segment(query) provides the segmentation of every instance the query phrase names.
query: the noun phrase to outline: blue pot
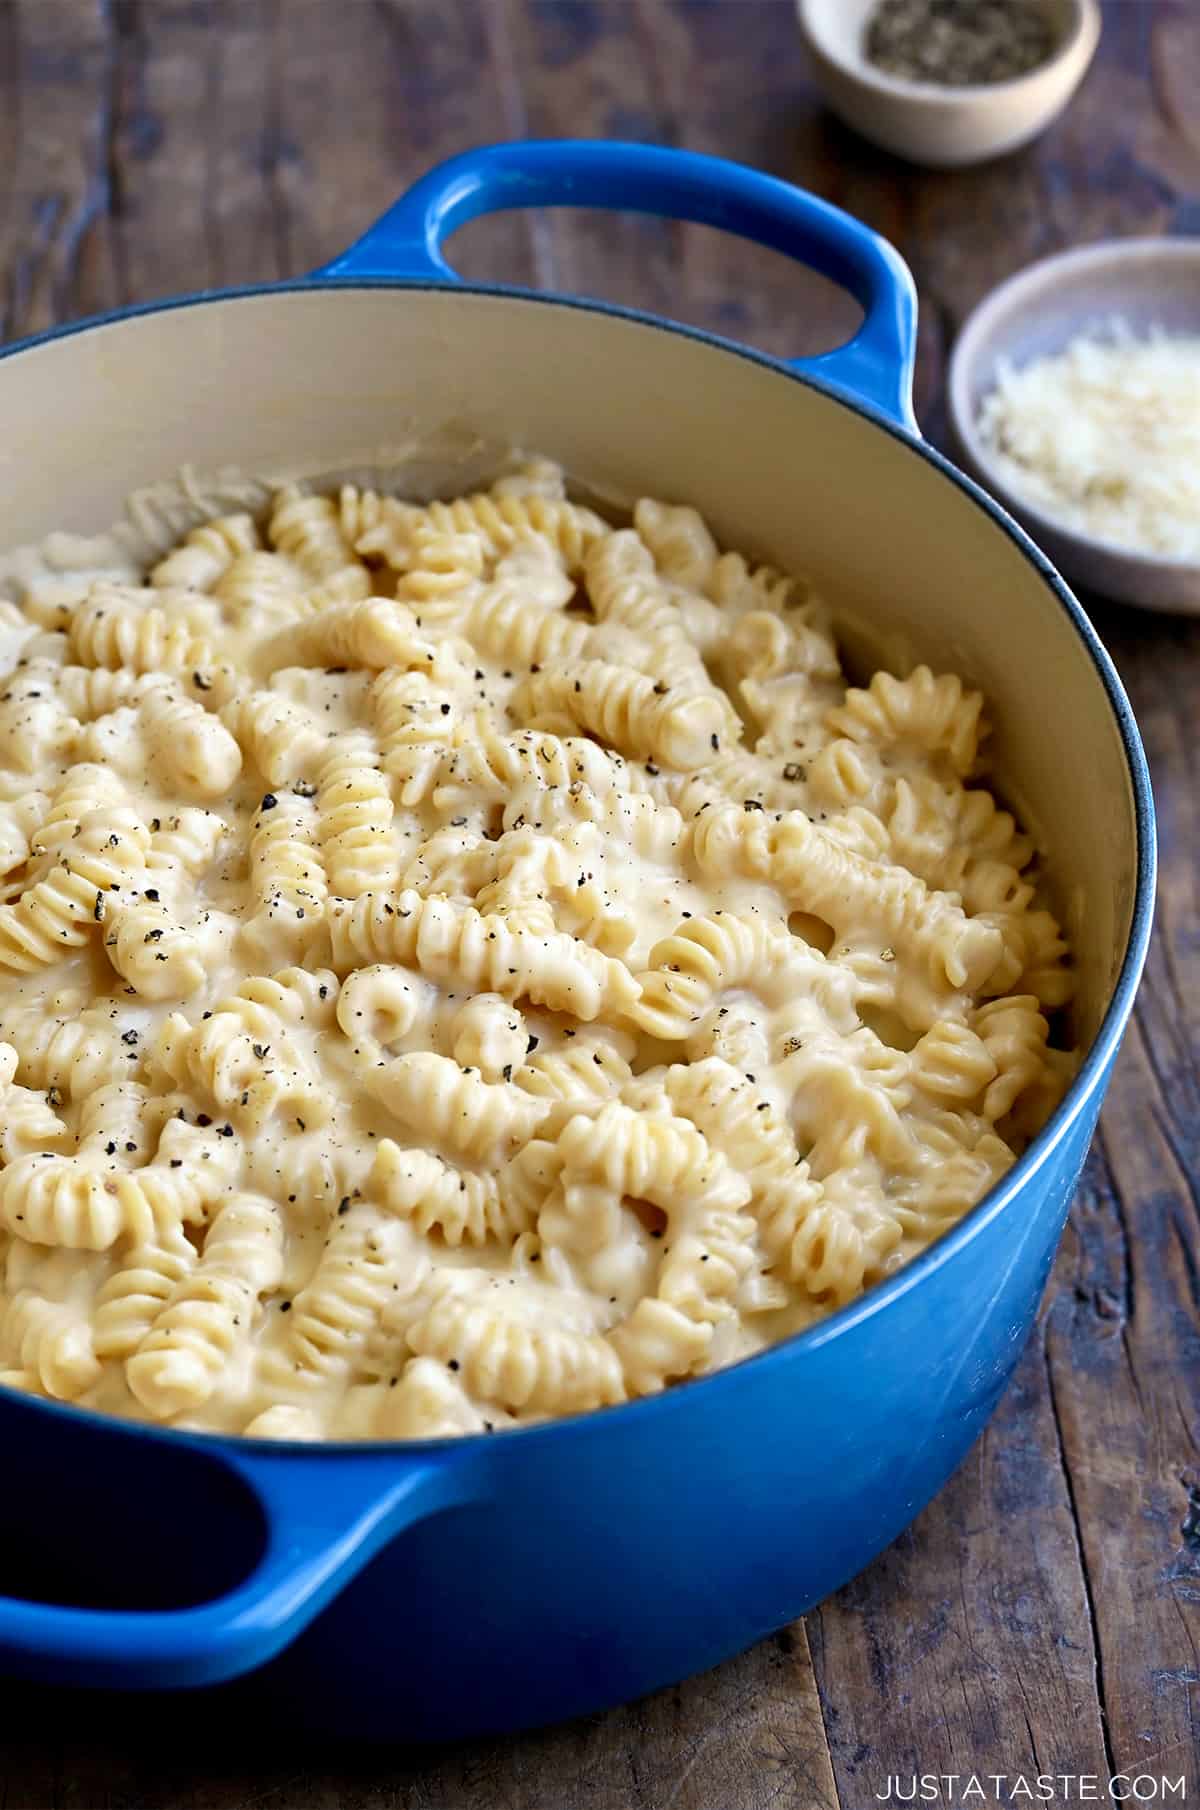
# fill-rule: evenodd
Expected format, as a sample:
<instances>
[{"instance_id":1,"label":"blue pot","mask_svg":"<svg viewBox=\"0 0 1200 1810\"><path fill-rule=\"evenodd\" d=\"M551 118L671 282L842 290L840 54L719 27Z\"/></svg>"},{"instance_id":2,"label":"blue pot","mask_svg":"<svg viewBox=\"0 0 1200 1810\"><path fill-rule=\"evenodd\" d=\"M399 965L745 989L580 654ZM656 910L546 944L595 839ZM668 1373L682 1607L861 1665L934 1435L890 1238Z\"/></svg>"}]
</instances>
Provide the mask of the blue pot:
<instances>
[{"instance_id":1,"label":"blue pot","mask_svg":"<svg viewBox=\"0 0 1200 1810\"><path fill-rule=\"evenodd\" d=\"M663 1397L486 1439L317 1448L154 1430L0 1390L10 1486L0 1517L0 1665L23 1678L138 1691L220 1684L283 1702L291 1719L395 1738L441 1738L553 1721L628 1700L722 1660L803 1613L878 1555L939 1489L983 1427L1014 1369L1045 1283L1147 950L1154 887L1153 805L1143 752L1118 678L1080 607L1010 518L920 440L910 405L916 302L907 268L880 238L828 205L762 174L691 153L628 145L537 142L470 152L428 175L343 257L304 283L196 297L109 317L9 348L0 357L0 547L34 540L63 523L93 533L116 519L123 496L190 461L253 470L349 468L408 436L510 438L556 458L603 491L676 497L704 509L720 535L809 574L833 599L851 646L940 659L982 683L995 709L998 769L1051 853L1049 873L1079 957L1078 1034L1088 1053L1062 1106L1003 1182L941 1242L888 1283L804 1335ZM861 331L837 352L790 365L628 310L460 284L438 249L447 232L488 210L557 203L629 208L717 225L791 254L850 288L866 311Z\"/></svg>"}]
</instances>

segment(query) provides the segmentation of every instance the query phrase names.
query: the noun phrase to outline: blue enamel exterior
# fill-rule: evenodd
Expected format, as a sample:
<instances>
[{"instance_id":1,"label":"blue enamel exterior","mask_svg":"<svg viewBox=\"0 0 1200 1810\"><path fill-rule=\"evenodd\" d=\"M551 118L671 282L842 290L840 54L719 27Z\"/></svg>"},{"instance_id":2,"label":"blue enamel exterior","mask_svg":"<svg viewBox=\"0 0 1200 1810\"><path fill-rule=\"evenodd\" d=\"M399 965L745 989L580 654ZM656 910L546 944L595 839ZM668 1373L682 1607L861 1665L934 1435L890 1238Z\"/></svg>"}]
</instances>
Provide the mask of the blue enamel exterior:
<instances>
[{"instance_id":1,"label":"blue enamel exterior","mask_svg":"<svg viewBox=\"0 0 1200 1810\"><path fill-rule=\"evenodd\" d=\"M53 1577L39 1588L11 1560L0 1579L22 1595L0 1596L0 1668L18 1677L130 1690L215 1686L278 1705L283 1717L389 1739L440 1738L552 1721L635 1697L716 1662L793 1619L871 1561L933 1497L975 1439L1011 1376L1037 1308L1146 955L1154 889L1153 805L1143 752L1119 680L1084 614L1045 560L1002 511L916 437L910 399L915 317L911 277L891 247L838 211L775 180L711 158L641 146L536 142L471 152L433 172L314 282L429 285L457 281L439 251L444 234L489 208L576 203L667 213L727 228L789 252L846 284L865 306L861 333L827 358L788 364L729 347L791 381L819 382L954 479L967 507L983 507L1022 548L1089 651L1122 733L1138 820L1138 877L1132 928L1113 1002L1078 1079L1050 1124L1001 1184L957 1228L899 1276L810 1332L712 1377L629 1406L495 1437L399 1446L325 1447L262 1444L140 1427L0 1390L0 1427L23 1480L1 1550L51 1554ZM689 331L639 315L659 331Z\"/></svg>"}]
</instances>

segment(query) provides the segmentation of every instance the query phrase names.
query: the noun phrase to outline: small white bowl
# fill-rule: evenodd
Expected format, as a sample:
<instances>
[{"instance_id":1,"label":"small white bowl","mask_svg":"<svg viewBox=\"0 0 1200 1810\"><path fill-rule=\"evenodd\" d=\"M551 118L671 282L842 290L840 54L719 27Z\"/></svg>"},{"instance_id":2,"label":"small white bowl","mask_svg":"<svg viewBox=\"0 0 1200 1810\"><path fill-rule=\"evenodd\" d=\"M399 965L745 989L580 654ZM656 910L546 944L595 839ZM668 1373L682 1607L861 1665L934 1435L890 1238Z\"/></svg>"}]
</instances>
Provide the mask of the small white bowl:
<instances>
[{"instance_id":1,"label":"small white bowl","mask_svg":"<svg viewBox=\"0 0 1200 1810\"><path fill-rule=\"evenodd\" d=\"M914 162L937 167L962 167L1012 150L1034 138L1065 107L1087 70L1101 34L1100 0L1040 0L1060 33L1059 47L1049 60L1010 81L954 87L902 80L885 73L867 60L863 48L864 27L879 0L797 0L798 17L816 78L828 105L849 125L880 146Z\"/></svg>"},{"instance_id":2,"label":"small white bowl","mask_svg":"<svg viewBox=\"0 0 1200 1810\"><path fill-rule=\"evenodd\" d=\"M1105 241L1036 263L999 286L972 312L955 342L948 374L949 415L960 462L1019 519L1071 582L1121 602L1155 610L1200 613L1200 563L1144 554L1071 528L1026 499L1000 472L977 426L982 402L994 386L1001 359L1019 369L1036 358L1060 352L1081 330L1104 327L1114 317L1121 317L1139 337L1158 325L1169 333L1200 335L1200 238Z\"/></svg>"}]
</instances>

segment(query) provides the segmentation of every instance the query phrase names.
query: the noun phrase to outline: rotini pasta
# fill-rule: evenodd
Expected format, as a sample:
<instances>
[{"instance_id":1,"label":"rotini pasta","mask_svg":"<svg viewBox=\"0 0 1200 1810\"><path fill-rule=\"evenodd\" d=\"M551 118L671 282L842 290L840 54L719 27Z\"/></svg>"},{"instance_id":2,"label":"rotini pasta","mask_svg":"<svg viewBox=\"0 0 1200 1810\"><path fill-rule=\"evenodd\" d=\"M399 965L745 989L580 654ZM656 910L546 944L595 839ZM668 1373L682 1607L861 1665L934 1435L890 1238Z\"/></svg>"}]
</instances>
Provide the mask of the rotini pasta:
<instances>
[{"instance_id":1,"label":"rotini pasta","mask_svg":"<svg viewBox=\"0 0 1200 1810\"><path fill-rule=\"evenodd\" d=\"M217 518L200 526L187 535L184 541L156 566L150 574L150 584L159 587L211 591L238 558L260 548L260 541L256 525L249 515L243 513Z\"/></svg>"},{"instance_id":2,"label":"rotini pasta","mask_svg":"<svg viewBox=\"0 0 1200 1810\"><path fill-rule=\"evenodd\" d=\"M578 575L589 546L609 533L608 525L597 514L561 497L547 496L537 491L516 492L499 488L445 502L435 501L409 516L410 535L427 528L439 534L476 535L486 558L496 560L518 544L549 544L570 576Z\"/></svg>"},{"instance_id":3,"label":"rotini pasta","mask_svg":"<svg viewBox=\"0 0 1200 1810\"><path fill-rule=\"evenodd\" d=\"M7 1366L29 1375L47 1396L68 1400L78 1398L99 1379L101 1366L96 1353L87 1300L59 1301L47 1298L28 1288L11 1295L0 1319L0 1348Z\"/></svg>"},{"instance_id":4,"label":"rotini pasta","mask_svg":"<svg viewBox=\"0 0 1200 1810\"><path fill-rule=\"evenodd\" d=\"M330 891L344 899L393 885L399 866L397 843L393 834L394 808L389 788L380 770L376 748L368 735L352 733L333 742L317 774L317 837Z\"/></svg>"},{"instance_id":5,"label":"rotini pasta","mask_svg":"<svg viewBox=\"0 0 1200 1810\"><path fill-rule=\"evenodd\" d=\"M328 738L312 712L269 690L254 690L230 702L221 713L223 721L264 779L272 785L289 785L315 769Z\"/></svg>"},{"instance_id":6,"label":"rotini pasta","mask_svg":"<svg viewBox=\"0 0 1200 1810\"><path fill-rule=\"evenodd\" d=\"M272 667L289 663L351 666L379 670L397 666L406 668L434 662L433 644L420 638L414 617L401 605L385 599L370 598L360 601L337 604L284 631L266 651L265 662Z\"/></svg>"},{"instance_id":7,"label":"rotini pasta","mask_svg":"<svg viewBox=\"0 0 1200 1810\"><path fill-rule=\"evenodd\" d=\"M54 965L66 951L84 946L105 922L111 893L129 885L143 870L150 834L132 811L120 809L88 811L79 820L74 837L48 876L23 892L15 904L0 906L0 969L26 974Z\"/></svg>"},{"instance_id":8,"label":"rotini pasta","mask_svg":"<svg viewBox=\"0 0 1200 1810\"><path fill-rule=\"evenodd\" d=\"M236 1347L250 1342L260 1296L273 1290L282 1276L283 1227L278 1206L260 1195L234 1194L213 1218L195 1267L180 1277L126 1364L126 1377L135 1396L154 1418L165 1418L201 1405L211 1394Z\"/></svg>"},{"instance_id":9,"label":"rotini pasta","mask_svg":"<svg viewBox=\"0 0 1200 1810\"><path fill-rule=\"evenodd\" d=\"M552 1414L578 1412L618 1402L625 1397L620 1364L611 1344L585 1327L586 1311L565 1296L550 1306L539 1291L500 1287L495 1277L485 1272L473 1290L448 1289L408 1331L408 1346L419 1355L432 1356L464 1374L464 1385L478 1397L517 1412ZM468 1272L459 1272L454 1281L464 1280Z\"/></svg>"},{"instance_id":10,"label":"rotini pasta","mask_svg":"<svg viewBox=\"0 0 1200 1810\"><path fill-rule=\"evenodd\" d=\"M456 976L471 990L489 989L510 998L525 996L552 1011L567 1012L584 1021L625 1012L637 998L637 984L627 968L563 933L541 934L523 927L513 928L503 916L482 914L473 908L457 909L443 898L424 899L414 892L390 894L367 892L351 905L335 899L330 911L334 964L348 969L371 957L414 962L422 972L440 980Z\"/></svg>"},{"instance_id":11,"label":"rotini pasta","mask_svg":"<svg viewBox=\"0 0 1200 1810\"><path fill-rule=\"evenodd\" d=\"M282 555L292 560L306 575L310 583L326 582L355 563L353 550L342 529L339 510L332 500L324 496L307 494L297 486L285 486L274 495L267 532L271 545Z\"/></svg>"},{"instance_id":12,"label":"rotini pasta","mask_svg":"<svg viewBox=\"0 0 1200 1810\"><path fill-rule=\"evenodd\" d=\"M513 707L534 724L551 729L578 727L613 744L622 753L636 758L657 759L681 771L702 764L709 752L719 750L721 731L729 732L728 712L719 697L707 691L677 690L661 679L653 680L636 669L599 660L585 660L530 675L514 694Z\"/></svg>"},{"instance_id":13,"label":"rotini pasta","mask_svg":"<svg viewBox=\"0 0 1200 1810\"><path fill-rule=\"evenodd\" d=\"M231 1114L248 1129L258 1131L274 1113L286 1111L302 1128L327 1122L331 1104L318 1085L315 1056L308 1053L333 1016L338 984L332 973L292 968L273 976L245 980L235 995L218 1002L195 1023L174 1012L162 1021L152 1054L155 1065L177 1085L198 1089L210 1104Z\"/></svg>"},{"instance_id":14,"label":"rotini pasta","mask_svg":"<svg viewBox=\"0 0 1200 1810\"><path fill-rule=\"evenodd\" d=\"M144 607L139 593L115 586L98 588L71 616L68 641L72 653L82 666L130 670L135 674L164 673L202 677L201 690L212 684L209 675L217 664L212 641L195 633L185 618L169 614L161 607Z\"/></svg>"},{"instance_id":15,"label":"rotini pasta","mask_svg":"<svg viewBox=\"0 0 1200 1810\"><path fill-rule=\"evenodd\" d=\"M409 1218L423 1234L436 1230L452 1248L465 1242L477 1245L491 1238L511 1240L528 1228L533 1216L519 1194L502 1186L500 1179L491 1174L457 1168L424 1148L402 1148L387 1138L380 1143L370 1181L388 1211Z\"/></svg>"},{"instance_id":16,"label":"rotini pasta","mask_svg":"<svg viewBox=\"0 0 1200 1810\"><path fill-rule=\"evenodd\" d=\"M272 947L299 956L320 934L328 888L322 852L318 847L318 813L311 800L288 792L279 797L268 794L259 807L249 845L249 878L252 898L244 931L264 953Z\"/></svg>"},{"instance_id":17,"label":"rotini pasta","mask_svg":"<svg viewBox=\"0 0 1200 1810\"><path fill-rule=\"evenodd\" d=\"M613 1406L736 1361L850 1303L940 1236L993 1185L1053 1108L1074 1068L1054 1015L1071 997L1070 950L1043 894L1036 843L978 780L988 718L967 680L926 665L846 682L828 607L802 580L722 547L693 508L642 498L619 529L569 497L557 466L534 460L469 495L420 503L366 489L275 488L265 509L202 521L139 576L129 564L37 585L2 624L22 650L0 696L0 1385L167 1424L278 1439L447 1437Z\"/></svg>"},{"instance_id":18,"label":"rotini pasta","mask_svg":"<svg viewBox=\"0 0 1200 1810\"><path fill-rule=\"evenodd\" d=\"M150 759L159 765L168 783L187 798L217 798L229 794L239 775L243 758L238 743L219 720L209 715L199 704L164 687L156 687L147 692L139 706L144 732L144 743Z\"/></svg>"}]
</instances>

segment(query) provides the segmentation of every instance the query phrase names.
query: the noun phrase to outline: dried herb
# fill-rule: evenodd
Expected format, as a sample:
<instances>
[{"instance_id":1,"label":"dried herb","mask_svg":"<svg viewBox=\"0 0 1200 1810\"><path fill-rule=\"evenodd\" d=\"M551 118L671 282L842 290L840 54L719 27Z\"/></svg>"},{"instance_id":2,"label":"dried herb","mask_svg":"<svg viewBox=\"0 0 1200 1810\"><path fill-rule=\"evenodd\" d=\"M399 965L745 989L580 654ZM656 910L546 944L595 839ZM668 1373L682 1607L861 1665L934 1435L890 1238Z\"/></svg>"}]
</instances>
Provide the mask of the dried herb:
<instances>
[{"instance_id":1,"label":"dried herb","mask_svg":"<svg viewBox=\"0 0 1200 1810\"><path fill-rule=\"evenodd\" d=\"M1017 78L1049 59L1057 48L1058 35L1043 0L881 0L866 25L863 48L868 61L890 75L909 81L955 86L997 83Z\"/></svg>"}]
</instances>

